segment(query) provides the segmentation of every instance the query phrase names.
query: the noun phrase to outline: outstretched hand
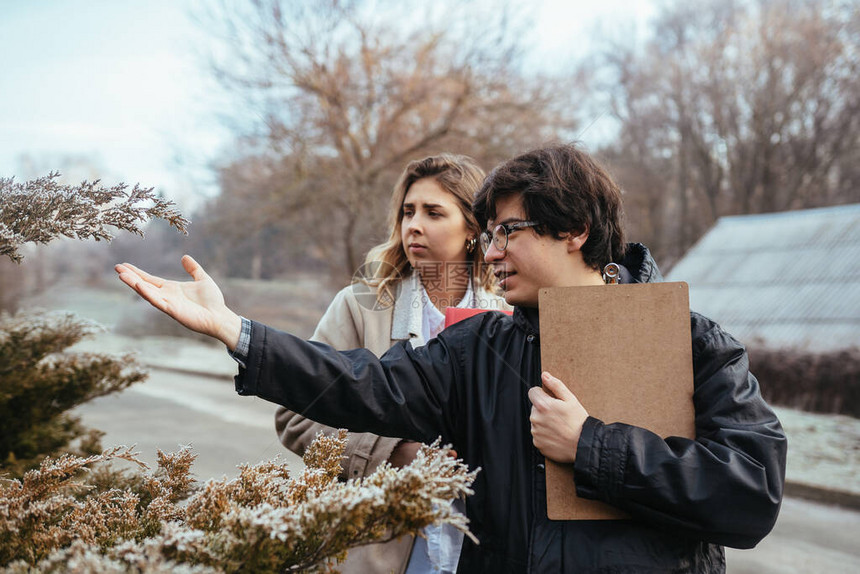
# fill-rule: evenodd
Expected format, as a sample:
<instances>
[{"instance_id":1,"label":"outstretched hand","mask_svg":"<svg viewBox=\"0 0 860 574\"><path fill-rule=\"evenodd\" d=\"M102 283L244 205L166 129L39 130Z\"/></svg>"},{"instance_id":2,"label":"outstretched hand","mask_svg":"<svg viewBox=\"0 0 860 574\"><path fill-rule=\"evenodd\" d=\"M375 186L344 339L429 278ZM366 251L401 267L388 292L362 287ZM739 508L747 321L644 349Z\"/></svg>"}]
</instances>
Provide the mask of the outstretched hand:
<instances>
[{"instance_id":1,"label":"outstretched hand","mask_svg":"<svg viewBox=\"0 0 860 574\"><path fill-rule=\"evenodd\" d=\"M197 262L186 254L182 259L182 265L193 280L183 282L164 279L150 274L128 263L117 264L115 269L120 279L151 304L191 330L211 336L220 340L231 350L235 349L241 329L241 319L225 305L223 294L218 286Z\"/></svg>"},{"instance_id":2,"label":"outstretched hand","mask_svg":"<svg viewBox=\"0 0 860 574\"><path fill-rule=\"evenodd\" d=\"M577 446L583 426L588 416L587 412L574 394L567 388L563 382L547 372L543 372L541 378L544 386L529 389L528 396L532 404L530 419L534 446L546 457L556 462L571 463L575 461Z\"/></svg>"}]
</instances>

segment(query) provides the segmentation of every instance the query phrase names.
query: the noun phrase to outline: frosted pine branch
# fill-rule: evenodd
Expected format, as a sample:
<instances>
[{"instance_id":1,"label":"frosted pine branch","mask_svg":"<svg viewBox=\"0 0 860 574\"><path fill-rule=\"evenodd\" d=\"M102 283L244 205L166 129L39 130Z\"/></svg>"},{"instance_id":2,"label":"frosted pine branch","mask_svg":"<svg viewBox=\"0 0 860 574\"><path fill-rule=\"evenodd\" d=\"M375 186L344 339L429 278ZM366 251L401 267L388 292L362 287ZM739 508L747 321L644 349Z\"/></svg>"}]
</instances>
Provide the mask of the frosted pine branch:
<instances>
[{"instance_id":1,"label":"frosted pine branch","mask_svg":"<svg viewBox=\"0 0 860 574\"><path fill-rule=\"evenodd\" d=\"M22 259L19 249L25 243L46 243L60 236L81 239L110 240L114 237L108 229L112 227L143 236L142 224L153 218L163 219L181 232L186 233L189 222L176 210L174 202L157 197L153 192L154 188L141 188L137 183L130 191L125 183L121 183L109 188L100 185L100 180L84 181L78 185L63 185L58 183L59 173L53 172L46 176L19 183L10 178L0 178L0 255L5 255L18 262Z\"/></svg>"}]
</instances>

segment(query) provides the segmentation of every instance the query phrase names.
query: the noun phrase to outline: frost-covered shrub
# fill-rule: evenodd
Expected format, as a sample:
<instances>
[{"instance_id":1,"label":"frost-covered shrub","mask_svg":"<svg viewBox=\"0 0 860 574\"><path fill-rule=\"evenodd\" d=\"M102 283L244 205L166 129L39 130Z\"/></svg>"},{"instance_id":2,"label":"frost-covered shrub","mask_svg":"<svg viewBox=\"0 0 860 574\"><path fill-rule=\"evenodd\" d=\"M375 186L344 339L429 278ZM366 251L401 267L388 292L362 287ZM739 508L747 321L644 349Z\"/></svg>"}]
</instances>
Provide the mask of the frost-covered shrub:
<instances>
[{"instance_id":1,"label":"frost-covered shrub","mask_svg":"<svg viewBox=\"0 0 860 574\"><path fill-rule=\"evenodd\" d=\"M69 414L69 410L92 399L120 391L146 378L146 373L131 356L113 356L97 353L68 352L68 348L97 331L98 325L67 313L23 312L12 316L0 313L0 475L5 472L17 476L34 467L47 455L70 452L83 456L100 452L100 432L83 428L79 417Z\"/></svg>"},{"instance_id":2,"label":"frost-covered shrub","mask_svg":"<svg viewBox=\"0 0 860 574\"><path fill-rule=\"evenodd\" d=\"M11 572L282 572L287 571L332 572L350 547L390 539L416 531L432 523L450 523L468 533L465 516L452 512L448 500L470 494L475 474L436 445L422 448L412 464L399 470L384 464L368 478L343 483L337 480L345 443L345 431L336 436L319 436L304 455L305 468L294 477L277 461L242 466L236 479L209 480L201 488L194 487L189 471L194 457L188 449L167 455L160 452L157 471L140 476L136 487L99 489L74 479L97 464L121 458L143 465L129 449L117 448L86 458L68 456L44 461L39 469L28 472L21 480L0 481L0 566Z\"/></svg>"},{"instance_id":3,"label":"frost-covered shrub","mask_svg":"<svg viewBox=\"0 0 860 574\"><path fill-rule=\"evenodd\" d=\"M65 412L80 403L122 389L145 377L130 358L67 352L68 348L96 327L72 316L35 313L0 317L0 570L7 572L144 573L281 572L288 571L331 572L350 547L392 539L434 523L450 523L468 533L464 516L452 512L449 500L469 494L475 473L447 455L448 450L423 446L412 465L396 470L384 462L373 475L356 482L338 482L346 435L318 438L305 454L305 469L295 477L275 461L241 467L238 478L195 485L190 473L194 457L188 449L171 454L158 453L158 467L154 472L129 475L94 465L123 459L144 466L130 449L119 447L88 456L98 450L98 433L85 433L78 420ZM53 175L20 184L0 177L0 254L20 262L19 246L27 242L44 243L60 236L110 240L106 225L141 234L140 223L157 216L183 231L187 223L169 203L136 186L129 193L123 184L106 190L96 182L62 187ZM67 451L74 440L79 453L46 458L47 454Z\"/></svg>"},{"instance_id":4,"label":"frost-covered shrub","mask_svg":"<svg viewBox=\"0 0 860 574\"><path fill-rule=\"evenodd\" d=\"M101 451L100 433L83 428L78 418L67 414L68 410L92 399L121 390L145 378L145 374L130 356L115 357L93 353L72 353L67 349L99 327L71 315L31 312L14 315L0 314L0 472L17 476L37 465L46 456L68 451L83 456ZM0 254L20 263L19 248L26 243L46 243L60 236L82 239L111 240L110 227L143 235L142 225L152 218L161 218L184 233L189 222L176 211L172 202L157 197L151 188L129 187L122 183L107 189L96 180L74 186L58 184L59 173L52 173L47 176L19 183L9 178L0 178Z\"/></svg>"}]
</instances>

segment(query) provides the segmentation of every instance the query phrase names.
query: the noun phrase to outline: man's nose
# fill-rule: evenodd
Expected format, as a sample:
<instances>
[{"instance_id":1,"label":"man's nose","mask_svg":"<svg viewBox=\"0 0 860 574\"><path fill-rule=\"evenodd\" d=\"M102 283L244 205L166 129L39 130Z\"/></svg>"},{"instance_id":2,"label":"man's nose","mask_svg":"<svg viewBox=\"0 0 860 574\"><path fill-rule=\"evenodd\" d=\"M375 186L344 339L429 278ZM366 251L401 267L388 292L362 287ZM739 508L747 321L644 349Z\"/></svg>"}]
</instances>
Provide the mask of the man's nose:
<instances>
[{"instance_id":1,"label":"man's nose","mask_svg":"<svg viewBox=\"0 0 860 574\"><path fill-rule=\"evenodd\" d=\"M484 255L484 259L486 263L491 263L495 261L501 261L505 256L505 251L499 250L496 246L494 241L490 241L489 245Z\"/></svg>"}]
</instances>

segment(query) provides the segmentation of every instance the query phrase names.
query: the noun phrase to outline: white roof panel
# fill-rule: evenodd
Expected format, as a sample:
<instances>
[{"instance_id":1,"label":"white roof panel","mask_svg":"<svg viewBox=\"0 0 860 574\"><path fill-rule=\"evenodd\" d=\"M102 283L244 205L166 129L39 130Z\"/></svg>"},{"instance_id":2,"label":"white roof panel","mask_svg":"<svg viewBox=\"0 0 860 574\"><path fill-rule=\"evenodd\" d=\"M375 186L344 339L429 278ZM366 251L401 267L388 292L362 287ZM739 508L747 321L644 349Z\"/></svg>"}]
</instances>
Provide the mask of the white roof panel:
<instances>
[{"instance_id":1,"label":"white roof panel","mask_svg":"<svg viewBox=\"0 0 860 574\"><path fill-rule=\"evenodd\" d=\"M722 217L675 266L665 279L672 281L685 281L690 284L691 308L714 319L741 341L773 347L794 347L817 351L825 351L860 346L860 204L760 215Z\"/></svg>"}]
</instances>

